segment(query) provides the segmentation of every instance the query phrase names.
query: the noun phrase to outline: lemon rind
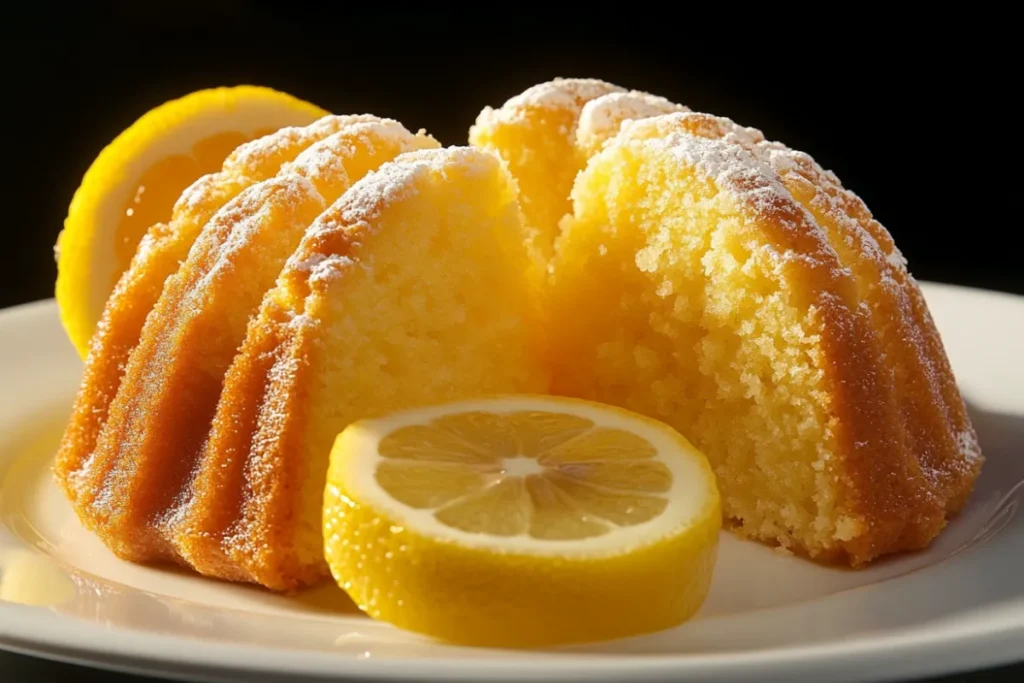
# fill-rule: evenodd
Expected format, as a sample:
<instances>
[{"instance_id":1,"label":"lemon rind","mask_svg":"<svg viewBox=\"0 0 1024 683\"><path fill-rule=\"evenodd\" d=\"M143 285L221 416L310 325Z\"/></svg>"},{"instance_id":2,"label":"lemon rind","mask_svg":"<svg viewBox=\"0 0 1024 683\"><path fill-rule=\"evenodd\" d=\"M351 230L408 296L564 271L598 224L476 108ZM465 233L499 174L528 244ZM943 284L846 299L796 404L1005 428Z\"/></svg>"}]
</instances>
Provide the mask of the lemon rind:
<instances>
[{"instance_id":1,"label":"lemon rind","mask_svg":"<svg viewBox=\"0 0 1024 683\"><path fill-rule=\"evenodd\" d=\"M441 543L450 543L477 550L529 556L588 560L625 555L701 528L720 514L720 498L714 474L706 458L681 434L662 422L615 407L595 404L585 400L539 395L496 395L404 410L381 418L362 420L351 425L336 438L327 487L334 486L333 495L346 497L354 504L372 508L381 516L417 535ZM646 439L662 454L670 454L659 459L672 473L672 488L664 496L670 501L664 512L651 520L633 526L614 528L609 533L584 539L553 542L525 536L503 537L468 532L448 526L437 520L429 510L414 510L395 500L377 484L374 474L378 463L383 460L376 451L380 438L401 426L425 423L437 417L466 411L481 410L498 413L540 409L585 417L604 427L618 428L633 432ZM673 452L681 453L684 457L674 457Z\"/></svg>"},{"instance_id":2,"label":"lemon rind","mask_svg":"<svg viewBox=\"0 0 1024 683\"><path fill-rule=\"evenodd\" d=\"M235 130L250 134L267 126L280 127L310 122L329 113L317 106L285 93L261 86L241 85L200 90L151 109L104 147L87 171L73 197L55 248L58 271L55 290L61 321L79 355L84 358L96 323L100 318L116 274L113 262L113 230L106 240L99 239L102 226L115 219L134 190L127 181L138 176L159 157L182 152L180 138L197 140L206 135ZM188 136L181 133L190 129L198 131Z\"/></svg>"}]
</instances>

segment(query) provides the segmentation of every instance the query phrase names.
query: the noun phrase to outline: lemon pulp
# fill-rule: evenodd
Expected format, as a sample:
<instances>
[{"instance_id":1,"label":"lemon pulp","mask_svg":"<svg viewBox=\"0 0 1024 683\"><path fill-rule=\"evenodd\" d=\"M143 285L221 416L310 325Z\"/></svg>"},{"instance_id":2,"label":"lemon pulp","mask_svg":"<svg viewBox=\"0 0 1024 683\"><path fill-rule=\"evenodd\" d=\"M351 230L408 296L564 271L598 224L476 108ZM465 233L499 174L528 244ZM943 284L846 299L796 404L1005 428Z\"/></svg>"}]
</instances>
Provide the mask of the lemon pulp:
<instances>
[{"instance_id":1,"label":"lemon pulp","mask_svg":"<svg viewBox=\"0 0 1024 683\"><path fill-rule=\"evenodd\" d=\"M335 443L325 496L324 531L327 558L337 582L371 616L420 633L463 644L520 647L592 641L650 632L682 623L698 610L709 590L721 521L718 494L708 462L680 435L661 423L609 406L554 397L497 397L409 411L349 426Z\"/></svg>"},{"instance_id":2,"label":"lemon pulp","mask_svg":"<svg viewBox=\"0 0 1024 683\"><path fill-rule=\"evenodd\" d=\"M644 438L620 429L598 427L586 418L543 411L518 411L503 415L483 412L468 412L442 417L425 426L406 427L384 438L378 448L384 460L377 468L376 480L396 500L414 508L436 508L433 517L448 526L466 531L502 536L526 535L539 539L579 539L606 534L613 528L638 524L659 515L667 505L664 495L671 485L671 476L665 464L652 460L657 451Z\"/></svg>"},{"instance_id":3,"label":"lemon pulp","mask_svg":"<svg viewBox=\"0 0 1024 683\"><path fill-rule=\"evenodd\" d=\"M218 171L229 154L242 144L274 132L274 128L263 128L250 135L237 131L229 131L208 136L193 144L190 153L172 154L156 162L144 171L126 203L115 233L115 256L117 263L111 288L130 263L142 238L151 226L170 218L174 204L185 189L201 176Z\"/></svg>"},{"instance_id":4,"label":"lemon pulp","mask_svg":"<svg viewBox=\"0 0 1024 683\"><path fill-rule=\"evenodd\" d=\"M287 126L307 124L326 114L325 110L281 92L251 85L197 91L149 110L105 147L91 164L71 202L56 248L58 275L55 293L65 331L83 359L109 295L131 262L145 234L171 218L173 206L185 189L204 175L218 171L226 158L241 144Z\"/></svg>"}]
</instances>

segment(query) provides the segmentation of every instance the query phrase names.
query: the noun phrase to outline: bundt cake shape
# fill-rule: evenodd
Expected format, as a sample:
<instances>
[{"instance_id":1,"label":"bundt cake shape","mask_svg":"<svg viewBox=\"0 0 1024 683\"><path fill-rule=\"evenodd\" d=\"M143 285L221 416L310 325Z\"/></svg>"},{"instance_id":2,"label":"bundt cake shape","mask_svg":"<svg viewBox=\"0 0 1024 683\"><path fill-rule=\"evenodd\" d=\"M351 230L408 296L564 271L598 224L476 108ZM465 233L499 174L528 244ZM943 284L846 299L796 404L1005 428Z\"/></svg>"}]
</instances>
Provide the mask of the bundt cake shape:
<instances>
[{"instance_id":1,"label":"bundt cake shape","mask_svg":"<svg viewBox=\"0 0 1024 683\"><path fill-rule=\"evenodd\" d=\"M766 139L761 132L648 94L589 79L556 79L482 113L470 131L470 146L448 148L391 120L368 116L329 116L305 128L288 128L238 148L218 173L199 180L179 199L170 222L152 227L106 305L54 471L80 519L122 559L177 562L210 576L287 591L327 579L320 517L327 462L332 440L350 422L405 407L487 393L555 393L611 403L663 420L693 440L709 457L718 476L725 516L738 533L814 558L860 566L885 554L926 547L967 500L983 461L975 434L924 298L889 234L858 198L808 156Z\"/></svg>"},{"instance_id":2,"label":"bundt cake shape","mask_svg":"<svg viewBox=\"0 0 1024 683\"><path fill-rule=\"evenodd\" d=\"M145 321L159 299L166 280L178 270L201 230L221 208L248 187L276 176L281 167L311 145L347 127L359 124L383 124L383 120L370 116L327 116L306 127L289 127L240 146L225 161L221 172L202 177L184 192L176 204L170 222L153 225L142 240L129 267L120 278L108 300L90 346L80 387L57 457L56 471L58 481L71 500L76 501L81 490L88 490L88 484L81 479L87 473L98 436L106 423L109 407L118 391L129 356L137 344Z\"/></svg>"},{"instance_id":3,"label":"bundt cake shape","mask_svg":"<svg viewBox=\"0 0 1024 683\"><path fill-rule=\"evenodd\" d=\"M626 121L574 182L571 213L557 238L547 299L552 328L552 392L612 403L664 420L692 438L712 459L723 495L724 514L741 535L773 543L807 556L860 566L884 554L926 547L967 499L983 462L974 431L924 299L887 231L873 218L864 203L808 156L764 139L759 132L710 115L680 112Z\"/></svg>"},{"instance_id":4,"label":"bundt cake shape","mask_svg":"<svg viewBox=\"0 0 1024 683\"><path fill-rule=\"evenodd\" d=\"M86 363L86 372L54 471L81 519L120 557L136 561L173 560L223 578L252 580L272 588L293 588L328 574L323 563L310 560L312 549L303 546L305 563L243 568L223 561L226 551L208 560L198 548L215 546L185 535L212 532L211 510L222 510L225 500L200 499L204 458L217 457L216 449L207 443L219 401L238 399L222 392L224 377L247 335L247 325L309 227L360 178L403 153L440 147L431 137L411 134L395 121L363 117L328 117L304 129L287 129L243 147L227 159L223 172L199 180L179 199L170 226L154 226L112 297ZM308 506L297 510L282 503L258 520L273 526L275 558L297 549L285 540L301 523L319 529L319 519L307 520ZM520 270L519 280L491 294L507 315L514 316L516 301L528 301L527 271ZM478 187L479 197L466 205L503 208L502 219L519 215L505 195L495 196L497 170L490 170L490 185ZM490 230L493 220L477 222L481 240L508 241L507 231L520 229L518 222ZM270 481L281 482L278 469L300 467L290 451L279 462L259 464ZM500 385L499 377L516 375L511 365L490 376L485 363L473 379ZM407 197L395 187L373 186L398 192L374 198L380 208ZM389 330L394 343L401 344L403 334L418 338L419 330ZM458 392L469 378L452 378L446 389ZM434 288L421 281L422 289L409 297L429 296ZM310 482L326 473L326 462L322 472L306 472ZM465 348L472 352L473 335L466 335ZM513 347L517 336L509 335L502 344ZM491 357L510 362L511 352ZM261 532L249 525L249 541ZM354 195L367 203L366 190ZM525 254L521 236L514 243ZM343 355L345 342L333 352ZM427 383L424 393L439 385ZM390 367L399 377L404 369Z\"/></svg>"},{"instance_id":5,"label":"bundt cake shape","mask_svg":"<svg viewBox=\"0 0 1024 683\"><path fill-rule=\"evenodd\" d=\"M228 372L210 436L199 459L187 502L176 511L182 553L199 571L274 586L287 585L290 576L305 584L329 576L323 556L322 516L323 492L331 445L339 432L352 421L402 408L480 394L511 392L547 392L536 303L540 272L526 248L514 181L495 156L477 150L457 147L404 154L358 183L312 225L253 320L243 345Z\"/></svg>"},{"instance_id":6,"label":"bundt cake shape","mask_svg":"<svg viewBox=\"0 0 1024 683\"><path fill-rule=\"evenodd\" d=\"M598 79L557 78L534 86L507 101L499 108L484 107L469 131L470 144L499 155L507 164L519 183L524 217L531 230L531 241L541 258L550 259L560 219L572 209L568 198L576 175L584 166L588 157L599 149L604 140L618 132L619 123L628 118L638 118L689 109L657 96L624 88Z\"/></svg>"}]
</instances>

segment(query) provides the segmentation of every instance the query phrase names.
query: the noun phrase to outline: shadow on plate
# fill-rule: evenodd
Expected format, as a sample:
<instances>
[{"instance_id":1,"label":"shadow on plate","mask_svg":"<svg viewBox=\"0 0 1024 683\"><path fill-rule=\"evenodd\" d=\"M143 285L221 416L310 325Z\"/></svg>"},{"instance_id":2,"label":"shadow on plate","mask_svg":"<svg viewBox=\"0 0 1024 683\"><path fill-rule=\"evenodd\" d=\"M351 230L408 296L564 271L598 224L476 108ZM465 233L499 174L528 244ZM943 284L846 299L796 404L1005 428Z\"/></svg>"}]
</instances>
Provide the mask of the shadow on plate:
<instances>
[{"instance_id":1,"label":"shadow on plate","mask_svg":"<svg viewBox=\"0 0 1024 683\"><path fill-rule=\"evenodd\" d=\"M963 514L951 523L948 537L938 539L939 557L903 556L879 565L870 584L836 589L820 596L808 592L801 577L814 573L809 562L793 558L775 557L770 550L740 541L725 540L736 557L764 553L765 575L752 582L748 563L734 562L746 576L728 576L735 571L721 563L721 585L699 618L681 627L650 636L582 647L557 649L550 652L588 650L639 654L704 653L801 644L900 628L926 620L953 621L994 610L1013 599L1024 600L1024 574L1014 562L999 562L1006 543L991 543L1004 533L1021 537L1016 547L1024 547L1024 528L1019 513L1024 497L1024 415L1001 414L969 406L987 462L974 495ZM7 473L1 507L5 529L0 525L0 549L10 557L30 551L36 559L18 559L31 572L67 578L56 604L17 598L22 588L11 588L7 600L38 605L101 627L114 627L271 647L325 649L361 656L407 657L437 655L444 650L429 641L367 619L332 582L287 598L253 587L232 585L220 589L234 594L241 608L207 603L191 590L212 590L221 587L181 569L145 568L180 580L185 587L170 595L130 586L67 565L44 536L33 529L31 518L8 514L25 508L15 497L26 495L18 482L23 477L38 479L52 457L65 415L61 414L32 425L19 436L16 445L22 455ZM875 591L883 581L894 588ZM3 582L13 582L9 572Z\"/></svg>"},{"instance_id":2,"label":"shadow on plate","mask_svg":"<svg viewBox=\"0 0 1024 683\"><path fill-rule=\"evenodd\" d=\"M926 623L939 627L957 628L972 620L991 624L1018 618L1024 606L1024 531L1024 416L988 411L969 403L968 407L986 460L971 501L932 547L950 541L945 533L955 534L958 526L968 522L971 534L945 551L941 559L898 573L882 582L859 586L817 599L782 607L744 613L740 619L710 615L658 634L613 642L559 649L563 651L633 654L663 654L667 651L698 654L791 646L809 646L815 643L883 634L896 635L903 629ZM920 553L894 557L869 571L914 564Z\"/></svg>"}]
</instances>

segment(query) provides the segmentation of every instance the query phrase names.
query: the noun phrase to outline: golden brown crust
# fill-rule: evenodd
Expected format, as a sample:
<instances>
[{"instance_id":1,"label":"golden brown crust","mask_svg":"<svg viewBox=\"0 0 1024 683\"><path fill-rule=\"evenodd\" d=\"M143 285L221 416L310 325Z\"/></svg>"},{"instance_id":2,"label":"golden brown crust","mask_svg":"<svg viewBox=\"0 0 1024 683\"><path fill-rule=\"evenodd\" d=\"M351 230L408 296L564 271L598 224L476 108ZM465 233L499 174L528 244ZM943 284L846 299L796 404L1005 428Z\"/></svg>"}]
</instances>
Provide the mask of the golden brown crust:
<instances>
[{"instance_id":1,"label":"golden brown crust","mask_svg":"<svg viewBox=\"0 0 1024 683\"><path fill-rule=\"evenodd\" d=\"M914 310L914 299L923 303L919 289L911 282L887 231L872 218L861 200L840 186L838 179L822 170L811 158L773 144L765 155L790 191L812 212L858 283L858 306L865 303L870 320L869 334L876 339L884 373L867 385L890 388L892 399L883 407L904 433L905 447L895 455L902 463L868 452L851 451L847 464L858 504L850 511L871 529L850 548L852 559L860 563L891 552L925 547L944 526L946 509L953 500L964 495L963 485L971 486L974 476L963 477L965 469L977 473L976 454L964 453L958 436L965 429L963 403L958 391L949 392L952 376L935 327ZM916 487L900 496L886 496L886 487L877 484L886 479L886 470L903 467L914 472ZM858 422L874 423L868 417L860 417Z\"/></svg>"},{"instance_id":2,"label":"golden brown crust","mask_svg":"<svg viewBox=\"0 0 1024 683\"><path fill-rule=\"evenodd\" d=\"M210 434L192 484L193 497L177 516L179 528L190 532L172 534L183 553L200 571L230 573L234 576L278 590L289 590L327 578L328 570L317 549L318 563L301 562L296 552L292 523L301 506L300 490L306 474L299 441L305 429L302 392L306 391L309 337L302 323L315 324L312 320L297 320L304 294L294 292L294 274L304 269L286 265L277 281L292 284L270 290L253 319L225 380ZM429 137L414 137L406 131L382 124L373 129L354 125L337 144L355 145L364 151L356 156L339 150L323 157L321 166L338 165L333 174L357 177L399 153L438 144ZM303 264L317 255L300 245L288 264ZM337 212L338 202L309 227L308 233L318 234L319 226ZM215 498L217 490L229 486L233 492L226 501ZM277 297L288 292L289 307ZM302 244L314 239L307 235Z\"/></svg>"},{"instance_id":3,"label":"golden brown crust","mask_svg":"<svg viewBox=\"0 0 1024 683\"><path fill-rule=\"evenodd\" d=\"M792 278L810 292L828 295L814 304L824 319L826 368L834 399L835 433L840 442L838 474L844 502L841 512L861 526L856 535L819 559L843 560L858 566L882 555L926 547L944 527L948 513L959 510L973 489L982 461L975 434L940 339L922 295L886 229L874 219L864 202L808 156L764 139L756 129L740 128L730 120L705 114L683 113L658 116L625 124L622 135L638 138L662 137L681 132L738 145L768 166L795 201L808 213L810 222L799 232L805 236L786 247L796 254L813 255L811 261L821 261L821 238L834 256L830 268L850 271L842 279L841 294L834 273L823 279L822 271L807 271L807 260L787 264ZM789 229L781 233L775 220L775 236L798 236ZM818 235L812 243L805 241L809 234Z\"/></svg>"},{"instance_id":4,"label":"golden brown crust","mask_svg":"<svg viewBox=\"0 0 1024 683\"><path fill-rule=\"evenodd\" d=\"M919 470L906 460L902 429L892 410L898 400L885 380L886 369L866 311L858 306L856 283L811 215L792 198L775 197L772 202L760 202L750 207L767 243L784 255L785 278L806 298L796 305L815 310L820 317L825 377L832 400L829 411L835 421L831 428L837 443L839 462L832 468L842 491L839 508L865 519L864 510L871 510L867 529L850 541L840 545L855 565L863 560L873 547L895 545L905 523L899 506L915 500L924 483ZM756 190L748 186L746 193Z\"/></svg>"},{"instance_id":5,"label":"golden brown crust","mask_svg":"<svg viewBox=\"0 0 1024 683\"><path fill-rule=\"evenodd\" d=\"M828 270L808 271L824 262L812 244L786 237L793 227L775 220L773 250L787 255L786 280L811 295L830 294L824 301L812 300L825 329L822 345L826 378L830 385L831 430L839 444L830 462L839 490L838 511L829 515L836 526L833 548L792 549L819 559L861 565L881 555L924 547L943 529L947 511L957 509L968 496L981 463L974 434L946 358L918 288L909 277L887 231L872 218L863 203L809 157L765 140L758 130L741 128L728 120L706 114L678 113L630 121L623 125L619 141L648 140L663 144L673 135L688 134L738 145L765 164L760 174L777 179L776 194L809 213L801 232L814 234L819 247L831 252ZM751 210L772 216L770 206L751 200ZM827 273L839 290L829 291L820 273ZM736 185L736 192L752 197L758 193ZM830 270L847 271L839 280Z\"/></svg>"},{"instance_id":6,"label":"golden brown crust","mask_svg":"<svg viewBox=\"0 0 1024 683\"><path fill-rule=\"evenodd\" d=\"M237 356L225 378L221 397L209 436L199 457L186 500L169 520L165 533L175 539L181 556L200 573L241 581L255 581L254 575L231 555L223 540L238 520L246 497L247 464L253 439L259 428L260 406L267 390L269 373L279 355L282 338L279 317L265 319L256 316L250 324L244 351Z\"/></svg>"},{"instance_id":7,"label":"golden brown crust","mask_svg":"<svg viewBox=\"0 0 1024 683\"><path fill-rule=\"evenodd\" d=\"M908 275L908 292L915 317L924 336L930 356L935 363L937 377L947 413L959 451L948 453L947 459L937 466L944 484L943 496L946 501L946 513L950 517L960 512L972 493L984 462L984 456L979 445L976 431L969 414L966 403L957 383L942 341L921 290L912 277Z\"/></svg>"},{"instance_id":8,"label":"golden brown crust","mask_svg":"<svg viewBox=\"0 0 1024 683\"><path fill-rule=\"evenodd\" d=\"M227 379L204 466L218 481L227 478L242 491L236 516L224 515L223 520L229 522L220 534L222 551L249 580L280 590L291 590L329 577L329 570L323 558L320 519L308 519L308 497L313 490L319 508L324 472L310 470L310 458L329 452L330 443L315 443L326 431L311 423L311 396L322 375L326 355L340 353L341 340L326 337L330 319L324 310L344 292L343 271L359 261L360 246L369 242L381 213L394 202L409 198L428 167L461 163L465 154L479 160L480 153L447 149L442 155L435 151L406 153L363 181L322 214L308 230L279 277L277 286L268 293ZM223 450L229 446L240 456L236 462L225 464Z\"/></svg>"},{"instance_id":9,"label":"golden brown crust","mask_svg":"<svg viewBox=\"0 0 1024 683\"><path fill-rule=\"evenodd\" d=\"M96 334L91 342L85 368L70 420L59 450L54 471L56 479L72 502L78 501L80 490L87 490L96 480L93 475L106 473L110 465L93 458L94 447L107 418L109 408L120 386L129 356L139 341L146 318L157 302L167 279L177 271L203 226L227 203L237 196L245 187L274 176L283 163L291 160L306 147L349 124L370 118L328 116L304 128L286 128L241 146L226 159L221 172L201 177L176 202L170 223L153 225L143 239L129 267L119 280L106 305Z\"/></svg>"},{"instance_id":10,"label":"golden brown crust","mask_svg":"<svg viewBox=\"0 0 1024 683\"><path fill-rule=\"evenodd\" d=\"M122 383L93 456L112 465L96 489L100 494L86 512L120 556L138 560L173 559L178 555L154 522L172 508L190 473L207 434L220 392L223 376L233 356L251 306L244 299L261 296L259 280L275 277L274 255L288 249L278 243L293 241L323 208L323 200L308 181L293 175L252 186L216 215L199 238L181 268L170 280L143 330L139 345L132 353Z\"/></svg>"},{"instance_id":11,"label":"golden brown crust","mask_svg":"<svg viewBox=\"0 0 1024 683\"><path fill-rule=\"evenodd\" d=\"M278 287L267 296L228 377L207 451L212 478L222 482L227 474L231 486L238 486L240 493L234 515L223 515L212 535L229 563L248 580L279 590L291 590L329 578L329 569L321 556L314 562L302 561L295 534L305 481L311 476L302 448L308 430L310 384L317 379L312 363L319 321L304 314L306 296L323 288L305 264L350 253L353 242L361 239L365 225L343 223L344 199L327 210L310 229L281 274ZM224 458L223 448L230 447L240 456L227 472L214 470Z\"/></svg>"},{"instance_id":12,"label":"golden brown crust","mask_svg":"<svg viewBox=\"0 0 1024 683\"><path fill-rule=\"evenodd\" d=\"M199 180L179 201L170 225L154 225L106 306L55 466L55 475L84 523L122 557L138 561L173 560L209 575L287 591L328 577L326 564L295 545L308 463L296 455L309 428L309 397L320 339L315 316L302 315L308 295L324 296L329 285L307 265L316 262L321 276L344 261L388 198L381 192L353 208L340 201L318 220L283 272L277 288L259 301L305 228L325 206L324 197L380 162L371 155L346 171L340 154L312 155L308 164L267 181L303 149L347 127L380 122L374 117L329 117L305 129L287 129L264 141L243 146L225 162L225 171ZM842 532L833 548L813 549L814 558L862 565L883 554L926 547L969 496L982 463L973 427L925 301L888 234L860 199L809 157L764 140L760 132L711 115L682 112L625 124L623 134L637 138L708 137L715 152L736 156L738 172L718 178L737 196L757 234L779 255L781 272L821 320L823 359L838 456L830 466L838 487ZM622 90L596 81L574 81L532 90L480 119L520 116L524 111L544 110L543 125L567 121L560 147L569 155L580 109L600 94Z\"/></svg>"},{"instance_id":13,"label":"golden brown crust","mask_svg":"<svg viewBox=\"0 0 1024 683\"><path fill-rule=\"evenodd\" d=\"M73 504L77 501L82 487L82 466L87 460L106 421L108 408L121 384L124 363L137 342L139 333L154 302L158 299L166 278L178 265L184 254L172 249L149 249L150 242L158 242L167 229L167 225L159 224L150 228L129 268L116 285L92 340L72 412L57 454L54 472L58 483ZM121 302L134 302L126 306Z\"/></svg>"},{"instance_id":14,"label":"golden brown crust","mask_svg":"<svg viewBox=\"0 0 1024 683\"><path fill-rule=\"evenodd\" d=\"M271 370L266 394L261 405L259 425L247 463L247 487L240 519L229 542L234 560L249 571L257 582L281 589L291 589L314 583L329 576L328 567L318 552L314 563L302 562L294 530L300 521L303 488L310 475L309 464L302 454L303 438L308 432L309 405L308 396L311 383L318 379L312 371L311 358L314 340L309 332L316 323L300 319L298 323L286 326L277 358Z\"/></svg>"},{"instance_id":15,"label":"golden brown crust","mask_svg":"<svg viewBox=\"0 0 1024 683\"><path fill-rule=\"evenodd\" d=\"M147 317L148 303L125 296L107 307L125 325L115 328L124 345L122 360L109 343L97 348L94 377L87 372L80 402L81 423L73 418L66 437L69 455L58 462L57 479L82 493L72 498L81 519L121 557L138 561L172 560L219 578L260 583L282 589L317 580L323 574L276 559L262 548L240 564L229 539L239 528L253 539L273 534L290 510L273 504L252 519L238 520L245 510L243 487L233 485L262 467L249 457L254 433L275 429L261 400L274 371L274 361L289 352L288 338L269 321L270 336L251 335L261 350L255 362L264 366L237 370L227 378L233 390L253 405L232 405L231 416L240 422L214 421L228 369L245 334L250 316L313 220L360 175L402 152L438 145L431 137L412 135L398 123L369 116L328 117L304 129L288 129L235 151L225 163L225 171L202 179L177 202L177 220L159 249L140 254L136 262L158 255L168 268L179 264L170 246L182 247L199 216L212 215L175 273L165 281L149 260L129 274L155 282L152 311ZM134 311L144 316L133 331L126 314ZM252 185L252 176L277 173L276 177ZM238 194L222 208L217 200ZM96 387L110 388L110 396L102 396ZM123 378L118 367L127 360Z\"/></svg>"},{"instance_id":16,"label":"golden brown crust","mask_svg":"<svg viewBox=\"0 0 1024 683\"><path fill-rule=\"evenodd\" d=\"M622 87L595 79L557 78L534 86L511 98L499 108L486 107L481 111L469 132L469 141L474 146L491 151L503 158L516 177L522 190L520 197L523 214L536 233L533 246L545 259L550 258L560 219L571 210L569 196L573 180L585 161L576 148L576 131L579 118L585 104L604 95L626 92ZM542 175L535 174L536 169L543 169Z\"/></svg>"},{"instance_id":17,"label":"golden brown crust","mask_svg":"<svg viewBox=\"0 0 1024 683\"><path fill-rule=\"evenodd\" d=\"M630 120L639 120L675 112L688 112L689 108L674 103L662 97L638 91L608 93L588 101L582 107L574 137L576 146L585 161L601 150L606 142L617 134L623 122Z\"/></svg>"}]
</instances>

